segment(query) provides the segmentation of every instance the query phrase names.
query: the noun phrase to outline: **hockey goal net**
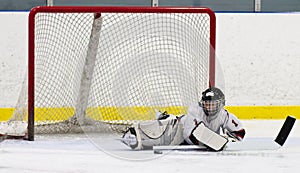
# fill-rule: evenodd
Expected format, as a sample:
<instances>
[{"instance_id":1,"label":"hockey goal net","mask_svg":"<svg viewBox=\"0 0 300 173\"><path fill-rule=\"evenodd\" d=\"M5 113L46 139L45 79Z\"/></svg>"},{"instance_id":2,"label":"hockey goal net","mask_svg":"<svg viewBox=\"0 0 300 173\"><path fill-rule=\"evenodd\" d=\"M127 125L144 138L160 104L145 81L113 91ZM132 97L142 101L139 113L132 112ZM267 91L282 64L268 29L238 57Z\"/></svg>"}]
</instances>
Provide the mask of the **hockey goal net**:
<instances>
[{"instance_id":1,"label":"hockey goal net","mask_svg":"<svg viewBox=\"0 0 300 173\"><path fill-rule=\"evenodd\" d=\"M215 31L215 17L213 12L208 8L142 7L36 7L29 13L29 46L28 79L23 88L18 105L10 122L25 122L28 126L28 140L33 140L34 133L62 133L110 131L123 131L135 121L155 119L155 111L164 111L178 115L186 113L188 105L199 100L201 96L201 92L210 85L214 85L215 71L214 65Z\"/></svg>"}]
</instances>

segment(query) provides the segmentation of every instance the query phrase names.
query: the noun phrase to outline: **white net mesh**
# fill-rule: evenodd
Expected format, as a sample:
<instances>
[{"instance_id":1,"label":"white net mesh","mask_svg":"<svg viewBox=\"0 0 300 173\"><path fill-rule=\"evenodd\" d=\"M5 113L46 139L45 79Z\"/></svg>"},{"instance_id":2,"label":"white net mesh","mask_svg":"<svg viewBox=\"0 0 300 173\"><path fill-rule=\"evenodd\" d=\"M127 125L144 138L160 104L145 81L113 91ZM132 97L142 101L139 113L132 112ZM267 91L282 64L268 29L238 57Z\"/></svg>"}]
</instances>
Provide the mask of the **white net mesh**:
<instances>
[{"instance_id":1,"label":"white net mesh","mask_svg":"<svg viewBox=\"0 0 300 173\"><path fill-rule=\"evenodd\" d=\"M185 114L188 105L199 100L202 92L209 85L210 32L210 15L201 12L199 13L101 13L101 26L96 34L99 34L99 43L90 42L94 19L94 13L36 13L35 18L35 96L35 123L36 133L56 133L77 132L82 130L101 131L111 130L124 131L133 121L155 119L155 110L167 111L173 114ZM27 120L26 102L27 93L23 92L20 97L19 105L12 120ZM90 51L96 51L96 57L94 65L85 67L86 62L89 58ZM82 81L83 74L91 68L92 77ZM97 50L87 48L96 44ZM78 109L84 109L79 116ZM84 82L91 83L84 86ZM23 90L27 91L26 85Z\"/></svg>"}]
</instances>

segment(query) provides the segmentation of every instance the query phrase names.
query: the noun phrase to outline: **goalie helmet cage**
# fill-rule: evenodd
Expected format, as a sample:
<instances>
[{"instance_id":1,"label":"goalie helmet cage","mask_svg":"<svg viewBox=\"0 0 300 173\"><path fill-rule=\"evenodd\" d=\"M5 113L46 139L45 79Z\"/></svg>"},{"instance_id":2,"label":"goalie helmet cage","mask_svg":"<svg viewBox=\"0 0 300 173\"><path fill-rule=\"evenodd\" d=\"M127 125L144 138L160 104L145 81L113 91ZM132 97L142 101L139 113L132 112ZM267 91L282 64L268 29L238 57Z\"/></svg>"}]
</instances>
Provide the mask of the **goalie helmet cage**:
<instances>
[{"instance_id":1,"label":"goalie helmet cage","mask_svg":"<svg viewBox=\"0 0 300 173\"><path fill-rule=\"evenodd\" d=\"M211 9L198 7L105 7L62 7L54 6L52 7L36 7L31 10L29 16L28 89L28 109L25 114L28 115L28 140L34 140L34 133L64 133L73 132L74 126L78 126L85 132L91 129L109 129L115 131L122 131L135 120L143 120L154 119L156 110L167 111L173 114L185 114L188 105L199 100L204 89L215 84L215 15Z\"/></svg>"}]
</instances>

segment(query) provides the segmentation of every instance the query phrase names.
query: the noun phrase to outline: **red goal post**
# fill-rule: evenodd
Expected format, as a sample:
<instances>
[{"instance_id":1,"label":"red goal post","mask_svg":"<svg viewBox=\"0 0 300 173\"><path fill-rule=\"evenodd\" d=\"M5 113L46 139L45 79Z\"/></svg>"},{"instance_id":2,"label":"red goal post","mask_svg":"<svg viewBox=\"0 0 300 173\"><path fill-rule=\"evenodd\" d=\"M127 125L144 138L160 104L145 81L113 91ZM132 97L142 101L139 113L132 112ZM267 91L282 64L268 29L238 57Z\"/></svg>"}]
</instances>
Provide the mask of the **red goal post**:
<instances>
[{"instance_id":1,"label":"red goal post","mask_svg":"<svg viewBox=\"0 0 300 173\"><path fill-rule=\"evenodd\" d=\"M70 6L58 7L54 6L52 7L39 7L33 8L30 12L29 16L29 20L28 61L28 140L34 140L35 116L35 111L37 111L35 103L36 98L40 99L43 94L43 92L40 96L36 96L35 90L36 86L35 81L37 81L36 77L37 67L35 66L36 62L37 52L37 48L40 41L41 40L37 40L37 34L41 33L37 29L37 18L38 14L55 14L59 13L63 15L64 14L77 13L79 14L92 13L96 14L95 18L102 16L102 14L107 13L129 14L133 13L144 14L205 14L209 18L206 25L209 29L209 44L210 46L208 51L209 53L209 67L207 71L208 75L208 81L206 87L209 85L214 87L215 83L215 45L216 25L215 16L213 11L207 8L195 7L127 7L86 7ZM126 55L121 56L130 56L132 51L131 51ZM142 96L138 96L133 99L138 99L142 98ZM54 38L56 33L47 33L50 35L54 34ZM196 22L195 27L198 21L191 21L190 23ZM46 55L40 52L41 57ZM161 92L164 89L158 89L157 91ZM49 99L50 96L45 96L45 99ZM122 91L118 89L114 91L120 91L122 95ZM151 42L156 39L150 38ZM160 26L164 26L163 22L162 24L157 25ZM40 39L46 39L45 36ZM44 49L41 51L45 51L48 49ZM177 105L173 103L169 105ZM180 37L185 37L184 34ZM142 38L141 44L144 40ZM195 39L193 38L186 38L189 39ZM174 42L169 44L175 44ZM51 55L51 52L47 53ZM109 42L108 44L113 44ZM178 98L176 96L175 100ZM44 24L47 25L47 22ZM172 50L175 48L171 48ZM151 20L150 23L151 26Z\"/></svg>"}]
</instances>

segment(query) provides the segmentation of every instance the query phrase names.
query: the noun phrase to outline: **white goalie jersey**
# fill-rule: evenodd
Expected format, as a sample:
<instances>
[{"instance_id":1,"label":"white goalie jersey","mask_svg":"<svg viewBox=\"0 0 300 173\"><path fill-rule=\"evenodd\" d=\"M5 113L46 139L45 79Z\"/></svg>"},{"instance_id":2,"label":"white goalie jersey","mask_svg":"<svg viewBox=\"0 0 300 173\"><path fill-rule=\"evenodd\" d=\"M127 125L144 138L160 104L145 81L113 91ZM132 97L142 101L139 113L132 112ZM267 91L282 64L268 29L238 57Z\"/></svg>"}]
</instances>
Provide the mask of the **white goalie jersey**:
<instances>
[{"instance_id":1,"label":"white goalie jersey","mask_svg":"<svg viewBox=\"0 0 300 173\"><path fill-rule=\"evenodd\" d=\"M181 122L183 127L183 137L188 144L198 144L198 142L193 138L192 133L192 132L199 123L204 123L206 127L219 134L224 134L239 141L242 140L245 134L245 131L239 119L234 115L223 108L216 114L212 116L207 116L203 110L202 106L198 103L192 104L189 108L187 116L185 116L181 118Z\"/></svg>"}]
</instances>

